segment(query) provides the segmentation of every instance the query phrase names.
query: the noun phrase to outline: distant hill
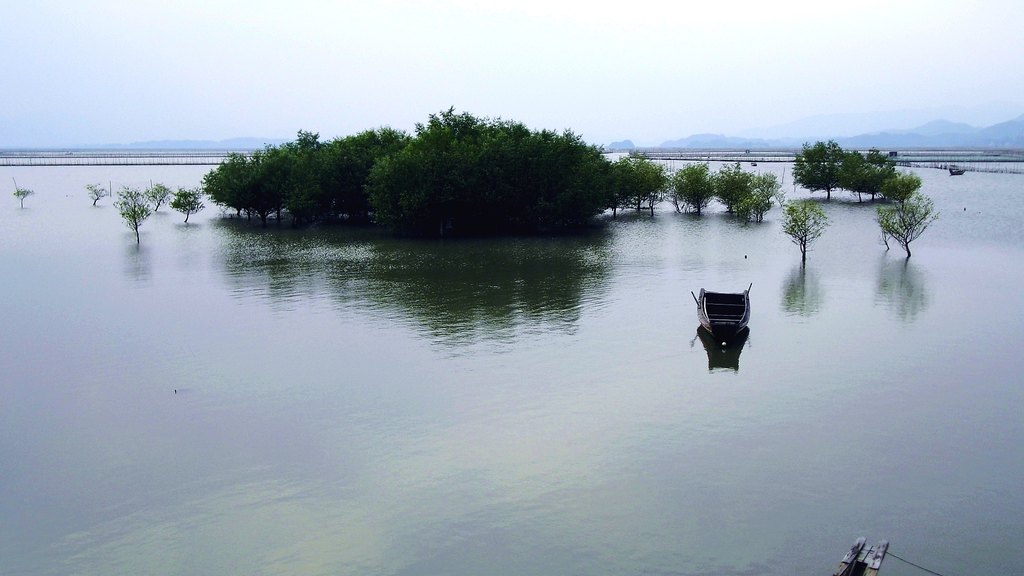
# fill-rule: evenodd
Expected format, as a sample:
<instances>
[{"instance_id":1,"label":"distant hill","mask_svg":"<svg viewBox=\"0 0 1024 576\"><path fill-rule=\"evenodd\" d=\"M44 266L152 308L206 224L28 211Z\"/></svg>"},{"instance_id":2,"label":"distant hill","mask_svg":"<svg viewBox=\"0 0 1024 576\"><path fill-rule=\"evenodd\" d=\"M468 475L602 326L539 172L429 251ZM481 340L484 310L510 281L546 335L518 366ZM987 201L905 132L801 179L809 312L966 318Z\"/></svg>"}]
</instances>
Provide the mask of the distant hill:
<instances>
[{"instance_id":1,"label":"distant hill","mask_svg":"<svg viewBox=\"0 0 1024 576\"><path fill-rule=\"evenodd\" d=\"M714 134L698 134L662 143L661 148L729 148L733 149L754 148L799 147L804 143L820 140L833 139L843 147L864 149L872 147L883 148L969 147L1024 148L1024 114L1016 118L983 128L944 120L933 120L912 129L892 129L849 136L799 137L769 139L736 137Z\"/></svg>"},{"instance_id":2,"label":"distant hill","mask_svg":"<svg viewBox=\"0 0 1024 576\"><path fill-rule=\"evenodd\" d=\"M779 141L751 138L733 137L717 134L696 134L680 139L664 142L660 147L669 148L767 148L777 146Z\"/></svg>"},{"instance_id":3,"label":"distant hill","mask_svg":"<svg viewBox=\"0 0 1024 576\"><path fill-rule=\"evenodd\" d=\"M625 140L621 141L613 142L603 147L607 150L632 150L636 148L635 144L630 140Z\"/></svg>"},{"instance_id":4,"label":"distant hill","mask_svg":"<svg viewBox=\"0 0 1024 576\"><path fill-rule=\"evenodd\" d=\"M1024 147L1024 115L1014 119L984 128L973 127L966 124L949 122L942 120L933 121L916 128L908 130L891 130L837 139L840 144L847 147L861 148L870 147L979 147L1014 148Z\"/></svg>"}]
</instances>

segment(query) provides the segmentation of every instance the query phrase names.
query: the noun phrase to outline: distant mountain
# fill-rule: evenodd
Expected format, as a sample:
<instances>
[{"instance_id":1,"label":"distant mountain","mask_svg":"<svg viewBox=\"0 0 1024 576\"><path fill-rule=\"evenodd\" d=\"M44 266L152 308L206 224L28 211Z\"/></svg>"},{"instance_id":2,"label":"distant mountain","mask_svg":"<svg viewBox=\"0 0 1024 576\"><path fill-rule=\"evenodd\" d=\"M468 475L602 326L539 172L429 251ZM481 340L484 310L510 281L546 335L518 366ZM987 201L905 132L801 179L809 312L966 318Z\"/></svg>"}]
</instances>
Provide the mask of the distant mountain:
<instances>
[{"instance_id":1,"label":"distant mountain","mask_svg":"<svg viewBox=\"0 0 1024 576\"><path fill-rule=\"evenodd\" d=\"M972 135L972 138L977 146L1007 147L1024 147L1024 114L1014 119L993 125L983 129Z\"/></svg>"},{"instance_id":2,"label":"distant mountain","mask_svg":"<svg viewBox=\"0 0 1024 576\"><path fill-rule=\"evenodd\" d=\"M698 134L679 139L664 142L660 147L669 148L729 148L733 149L758 148L798 147L807 142L833 139L843 147L865 149L873 147L882 148L974 147L1024 148L1024 114L1013 119L983 128L945 120L933 120L911 129L890 129L847 136L832 135L766 139L708 134Z\"/></svg>"},{"instance_id":3,"label":"distant mountain","mask_svg":"<svg viewBox=\"0 0 1024 576\"><path fill-rule=\"evenodd\" d=\"M934 120L915 128L901 131L891 131L895 133L907 133L918 134L924 136L933 136L953 134L968 134L977 132L980 128L964 123L951 122L946 120Z\"/></svg>"},{"instance_id":4,"label":"distant mountain","mask_svg":"<svg viewBox=\"0 0 1024 576\"><path fill-rule=\"evenodd\" d=\"M660 147L667 148L766 148L777 146L778 142L761 139L733 137L717 134L696 134L680 139L663 142Z\"/></svg>"},{"instance_id":5,"label":"distant mountain","mask_svg":"<svg viewBox=\"0 0 1024 576\"><path fill-rule=\"evenodd\" d=\"M635 144L630 140L625 140L621 141L613 142L604 147L607 150L632 150L636 148Z\"/></svg>"},{"instance_id":6,"label":"distant mountain","mask_svg":"<svg viewBox=\"0 0 1024 576\"><path fill-rule=\"evenodd\" d=\"M925 124L937 118L943 118L973 126L987 126L1021 114L1024 110L1021 105L1007 102L991 102L971 107L951 106L930 108L891 110L871 112L826 114L807 117L783 124L741 131L737 136L751 138L811 141L851 137L867 133L890 132L911 129Z\"/></svg>"},{"instance_id":7,"label":"distant mountain","mask_svg":"<svg viewBox=\"0 0 1024 576\"><path fill-rule=\"evenodd\" d=\"M901 147L905 148L916 147L1024 147L1024 115L1014 119L984 128L979 128L960 123L955 123L942 120L933 121L910 130L889 130L881 132L836 139L840 145L855 148L877 147L882 148Z\"/></svg>"}]
</instances>

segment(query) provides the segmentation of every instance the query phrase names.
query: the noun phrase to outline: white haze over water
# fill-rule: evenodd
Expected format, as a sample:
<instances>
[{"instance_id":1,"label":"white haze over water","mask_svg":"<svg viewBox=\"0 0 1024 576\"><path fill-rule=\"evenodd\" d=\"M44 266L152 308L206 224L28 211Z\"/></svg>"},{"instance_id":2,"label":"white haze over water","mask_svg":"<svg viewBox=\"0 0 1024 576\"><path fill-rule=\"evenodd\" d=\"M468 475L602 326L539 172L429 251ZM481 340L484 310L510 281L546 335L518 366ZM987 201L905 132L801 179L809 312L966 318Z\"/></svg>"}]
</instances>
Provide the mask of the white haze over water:
<instances>
[{"instance_id":1,"label":"white haze over water","mask_svg":"<svg viewBox=\"0 0 1024 576\"><path fill-rule=\"evenodd\" d=\"M185 0L178 2L15 0L4 5L0 52L6 55L0 95L0 147L64 146L172 139L291 138L302 128L331 138L385 125L409 131L430 114L452 107L475 115L520 120L532 128L572 129L594 144L629 138L644 146L700 132L768 134L770 128L818 115L905 110L949 111L948 120L980 124L1004 120L1024 111L1020 30L1024 28L1024 5L1016 0L825 3L816 2L644 3L521 0L479 3L466 0L354 2ZM1009 116L991 119L992 102Z\"/></svg>"}]
</instances>

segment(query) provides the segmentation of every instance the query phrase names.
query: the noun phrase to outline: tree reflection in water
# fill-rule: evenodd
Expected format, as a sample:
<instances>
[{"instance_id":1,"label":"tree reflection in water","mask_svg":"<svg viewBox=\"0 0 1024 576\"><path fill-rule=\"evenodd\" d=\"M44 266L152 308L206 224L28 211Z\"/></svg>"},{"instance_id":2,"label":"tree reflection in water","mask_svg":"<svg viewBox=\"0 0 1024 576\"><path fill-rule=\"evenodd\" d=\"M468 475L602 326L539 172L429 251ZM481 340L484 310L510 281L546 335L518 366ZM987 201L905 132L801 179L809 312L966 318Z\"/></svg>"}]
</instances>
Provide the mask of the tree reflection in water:
<instances>
[{"instance_id":1,"label":"tree reflection in water","mask_svg":"<svg viewBox=\"0 0 1024 576\"><path fill-rule=\"evenodd\" d=\"M911 322L929 306L930 300L922 273L908 259L883 257L880 262L876 300L895 312L900 319L907 322Z\"/></svg>"},{"instance_id":2,"label":"tree reflection in water","mask_svg":"<svg viewBox=\"0 0 1024 576\"><path fill-rule=\"evenodd\" d=\"M808 270L805 266L797 265L792 270L784 287L782 305L783 309L788 313L803 316L811 316L819 311L823 296L816 273Z\"/></svg>"},{"instance_id":3,"label":"tree reflection in water","mask_svg":"<svg viewBox=\"0 0 1024 576\"><path fill-rule=\"evenodd\" d=\"M599 296L608 274L607 233L551 238L507 238L434 241L393 238L368 230L334 229L295 231L285 230L269 231L227 224L221 227L225 237L222 266L228 281L240 296L262 298L275 308L291 309L302 301L328 298L340 306L412 324L437 343L454 344L509 338L546 331L573 332L584 304Z\"/></svg>"},{"instance_id":4,"label":"tree reflection in water","mask_svg":"<svg viewBox=\"0 0 1024 576\"><path fill-rule=\"evenodd\" d=\"M365 296L375 307L413 321L427 332L432 340L451 343L488 339L507 339L519 334L550 331L573 332L584 304L594 298L605 281L608 263L601 238L571 238L485 239L438 243L381 243L376 246L367 276L368 284Z\"/></svg>"}]
</instances>

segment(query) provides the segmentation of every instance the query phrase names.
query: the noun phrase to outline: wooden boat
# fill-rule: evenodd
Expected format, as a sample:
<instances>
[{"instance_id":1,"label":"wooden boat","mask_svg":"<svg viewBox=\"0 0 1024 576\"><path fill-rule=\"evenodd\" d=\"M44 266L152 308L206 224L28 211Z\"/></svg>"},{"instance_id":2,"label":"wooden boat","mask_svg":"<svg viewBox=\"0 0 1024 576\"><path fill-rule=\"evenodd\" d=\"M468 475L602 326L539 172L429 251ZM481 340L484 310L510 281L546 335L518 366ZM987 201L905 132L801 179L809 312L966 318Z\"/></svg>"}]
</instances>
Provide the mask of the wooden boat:
<instances>
[{"instance_id":1,"label":"wooden boat","mask_svg":"<svg viewBox=\"0 0 1024 576\"><path fill-rule=\"evenodd\" d=\"M865 548L866 539L862 537L857 540L841 561L833 576L877 576L888 549L889 543L883 540L874 546Z\"/></svg>"},{"instance_id":2,"label":"wooden boat","mask_svg":"<svg viewBox=\"0 0 1024 576\"><path fill-rule=\"evenodd\" d=\"M965 173L965 169L960 168L953 166L948 168L949 173L951 176L962 175Z\"/></svg>"},{"instance_id":3,"label":"wooden boat","mask_svg":"<svg viewBox=\"0 0 1024 576\"><path fill-rule=\"evenodd\" d=\"M747 326L750 316L750 306L749 293L752 283L744 292L738 293L710 292L702 288L698 296L691 292L697 304L697 311L698 319L702 327L713 336L717 342L728 342L734 340Z\"/></svg>"}]
</instances>

